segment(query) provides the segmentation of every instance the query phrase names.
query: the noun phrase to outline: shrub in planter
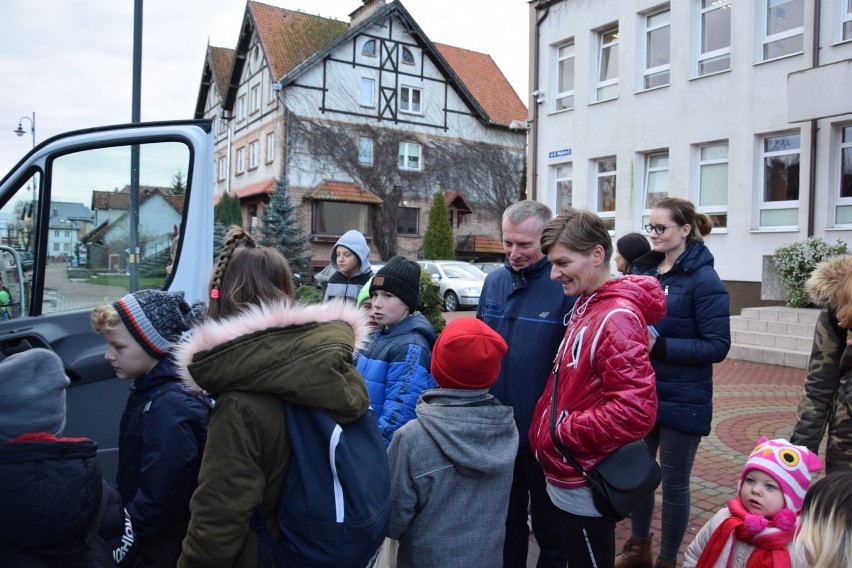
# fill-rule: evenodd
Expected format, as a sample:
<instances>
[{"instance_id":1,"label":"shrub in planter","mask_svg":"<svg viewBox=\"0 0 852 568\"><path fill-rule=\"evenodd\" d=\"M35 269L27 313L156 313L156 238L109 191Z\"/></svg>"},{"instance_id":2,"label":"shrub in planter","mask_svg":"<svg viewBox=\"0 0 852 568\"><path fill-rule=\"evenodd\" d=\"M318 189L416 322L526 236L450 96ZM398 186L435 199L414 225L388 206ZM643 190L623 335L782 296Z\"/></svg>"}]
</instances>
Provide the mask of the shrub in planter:
<instances>
[{"instance_id":1,"label":"shrub in planter","mask_svg":"<svg viewBox=\"0 0 852 568\"><path fill-rule=\"evenodd\" d=\"M805 284L817 264L827 259L847 252L847 244L840 240L833 245L820 238L810 237L802 241L797 241L777 249L773 256L774 263L781 277L789 292L787 305L791 307L813 307L805 289Z\"/></svg>"},{"instance_id":2,"label":"shrub in planter","mask_svg":"<svg viewBox=\"0 0 852 568\"><path fill-rule=\"evenodd\" d=\"M440 333L447 324L443 317L443 299L440 294L439 286L434 281L426 270L421 270L420 279L420 294L419 298L418 309L429 321L432 325L436 334Z\"/></svg>"}]
</instances>

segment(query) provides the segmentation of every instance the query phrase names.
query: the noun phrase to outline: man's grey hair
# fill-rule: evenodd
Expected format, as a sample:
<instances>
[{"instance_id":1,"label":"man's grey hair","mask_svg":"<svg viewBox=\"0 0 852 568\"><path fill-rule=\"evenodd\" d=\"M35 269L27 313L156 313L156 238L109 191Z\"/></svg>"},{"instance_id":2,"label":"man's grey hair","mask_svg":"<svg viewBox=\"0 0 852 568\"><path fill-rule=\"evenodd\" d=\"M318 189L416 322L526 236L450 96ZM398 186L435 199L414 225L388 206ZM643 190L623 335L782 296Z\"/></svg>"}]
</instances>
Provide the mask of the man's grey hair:
<instances>
[{"instance_id":1,"label":"man's grey hair","mask_svg":"<svg viewBox=\"0 0 852 568\"><path fill-rule=\"evenodd\" d=\"M533 200L524 200L513 204L506 208L502 217L502 221L507 221L514 226L532 217L539 217L541 229L554 217L550 208L544 204Z\"/></svg>"}]
</instances>

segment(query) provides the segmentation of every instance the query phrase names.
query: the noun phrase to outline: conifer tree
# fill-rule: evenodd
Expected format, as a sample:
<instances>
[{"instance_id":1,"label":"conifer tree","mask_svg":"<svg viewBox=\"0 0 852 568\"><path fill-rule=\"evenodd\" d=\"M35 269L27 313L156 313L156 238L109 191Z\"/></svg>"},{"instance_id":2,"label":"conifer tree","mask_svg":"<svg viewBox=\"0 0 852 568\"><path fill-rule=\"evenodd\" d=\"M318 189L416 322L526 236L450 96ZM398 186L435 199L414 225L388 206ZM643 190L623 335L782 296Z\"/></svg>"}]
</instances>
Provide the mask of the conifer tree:
<instances>
[{"instance_id":1,"label":"conifer tree","mask_svg":"<svg viewBox=\"0 0 852 568\"><path fill-rule=\"evenodd\" d=\"M449 210L441 192L436 192L433 197L432 205L430 209L427 229L423 241L423 254L426 259L455 259L453 236Z\"/></svg>"},{"instance_id":2,"label":"conifer tree","mask_svg":"<svg viewBox=\"0 0 852 568\"><path fill-rule=\"evenodd\" d=\"M243 226L239 198L232 194L228 193L222 194L218 203L214 208L214 221L228 228L232 225Z\"/></svg>"},{"instance_id":3,"label":"conifer tree","mask_svg":"<svg viewBox=\"0 0 852 568\"><path fill-rule=\"evenodd\" d=\"M260 244L266 246L273 246L281 252L287 259L293 272L306 277L308 273L310 254L307 244L308 239L305 235L295 215L295 208L291 203L287 190L285 178L281 176L276 181L276 189L265 208L265 214L262 219L261 235Z\"/></svg>"}]
</instances>

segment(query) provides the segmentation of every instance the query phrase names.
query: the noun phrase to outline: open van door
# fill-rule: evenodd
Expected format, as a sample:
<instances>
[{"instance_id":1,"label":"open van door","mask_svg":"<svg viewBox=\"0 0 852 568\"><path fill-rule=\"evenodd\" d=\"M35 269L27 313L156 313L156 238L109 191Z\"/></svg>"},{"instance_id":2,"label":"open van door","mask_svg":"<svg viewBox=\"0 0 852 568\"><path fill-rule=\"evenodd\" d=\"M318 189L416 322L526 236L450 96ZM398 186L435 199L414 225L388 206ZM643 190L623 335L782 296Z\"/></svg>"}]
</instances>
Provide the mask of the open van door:
<instances>
[{"instance_id":1,"label":"open van door","mask_svg":"<svg viewBox=\"0 0 852 568\"><path fill-rule=\"evenodd\" d=\"M183 292L188 302L204 298L213 257L213 154L212 121L202 120L110 126L66 133L43 141L0 180L0 275L10 298L7 308L8 317L0 319L0 358L35 347L49 348L61 358L71 382L67 392L67 423L65 435L89 437L99 443L99 456L106 479L115 479L119 421L132 382L118 379L104 358L105 340L91 330L90 316L93 306L112 302L131 291L131 281L139 288L157 288ZM131 202L138 202L138 215L131 214ZM130 196L138 188L138 201Z\"/></svg>"}]
</instances>

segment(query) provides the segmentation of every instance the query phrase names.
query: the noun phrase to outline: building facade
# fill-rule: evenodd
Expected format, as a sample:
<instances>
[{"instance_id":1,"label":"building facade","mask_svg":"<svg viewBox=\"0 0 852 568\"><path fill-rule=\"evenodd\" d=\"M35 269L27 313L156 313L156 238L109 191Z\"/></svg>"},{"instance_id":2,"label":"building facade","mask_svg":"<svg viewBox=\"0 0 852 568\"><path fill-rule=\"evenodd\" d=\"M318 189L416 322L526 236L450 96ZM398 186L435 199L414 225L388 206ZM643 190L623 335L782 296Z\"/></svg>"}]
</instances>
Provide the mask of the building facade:
<instances>
[{"instance_id":1,"label":"building facade","mask_svg":"<svg viewBox=\"0 0 852 568\"><path fill-rule=\"evenodd\" d=\"M455 215L453 224L460 254L473 235L490 238L488 250L471 250L470 258L499 255L499 208L516 200L522 175L525 132L516 125L524 123L527 110L489 55L431 42L399 1L367 0L352 13L347 23L248 1L236 49L208 47L195 117L213 117L217 122L215 173L217 194L228 192L240 198L244 227L257 230L262 223L264 206L281 178L312 248L312 267L319 269L327 265L332 244L346 231L354 228L366 234L376 260L385 257L388 250L414 258L419 256L433 194L440 191Z\"/></svg>"},{"instance_id":2,"label":"building facade","mask_svg":"<svg viewBox=\"0 0 852 568\"><path fill-rule=\"evenodd\" d=\"M613 236L644 229L652 203L667 195L688 198L713 219L716 227L706 240L716 259L716 269L728 286L734 307L760 304L765 258L781 246L815 235L831 242L852 237L852 33L852 3L848 0L700 0L661 2L652 0L543 0L530 2L531 71L529 183L537 199L557 209L566 206L594 209L608 222Z\"/></svg>"}]
</instances>

